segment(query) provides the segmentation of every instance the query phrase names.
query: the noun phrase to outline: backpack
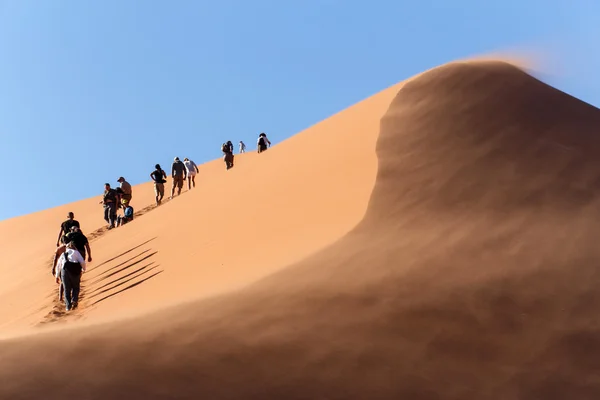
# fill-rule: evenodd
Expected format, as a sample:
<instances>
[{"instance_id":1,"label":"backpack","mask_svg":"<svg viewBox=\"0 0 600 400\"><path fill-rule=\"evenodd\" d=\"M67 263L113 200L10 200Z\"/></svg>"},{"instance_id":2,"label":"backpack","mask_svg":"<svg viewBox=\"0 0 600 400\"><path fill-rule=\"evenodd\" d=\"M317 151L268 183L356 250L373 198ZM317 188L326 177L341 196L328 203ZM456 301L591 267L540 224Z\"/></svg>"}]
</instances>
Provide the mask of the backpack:
<instances>
[{"instance_id":1,"label":"backpack","mask_svg":"<svg viewBox=\"0 0 600 400\"><path fill-rule=\"evenodd\" d=\"M264 147L266 146L265 138L261 136L262 137L260 137L258 142L259 146Z\"/></svg>"},{"instance_id":2,"label":"backpack","mask_svg":"<svg viewBox=\"0 0 600 400\"><path fill-rule=\"evenodd\" d=\"M130 206L126 207L126 208L124 212L124 215L126 218L133 219L134 211L132 207Z\"/></svg>"},{"instance_id":3,"label":"backpack","mask_svg":"<svg viewBox=\"0 0 600 400\"><path fill-rule=\"evenodd\" d=\"M230 148L228 144L227 143L223 143L221 148L222 152L225 152L226 153L230 151Z\"/></svg>"},{"instance_id":4,"label":"backpack","mask_svg":"<svg viewBox=\"0 0 600 400\"><path fill-rule=\"evenodd\" d=\"M73 274L77 275L82 273L82 267L80 263L78 262L72 262L68 260L68 258L67 254L68 250L65 250L64 254L63 252L64 258L64 264L63 268L69 272Z\"/></svg>"}]
</instances>

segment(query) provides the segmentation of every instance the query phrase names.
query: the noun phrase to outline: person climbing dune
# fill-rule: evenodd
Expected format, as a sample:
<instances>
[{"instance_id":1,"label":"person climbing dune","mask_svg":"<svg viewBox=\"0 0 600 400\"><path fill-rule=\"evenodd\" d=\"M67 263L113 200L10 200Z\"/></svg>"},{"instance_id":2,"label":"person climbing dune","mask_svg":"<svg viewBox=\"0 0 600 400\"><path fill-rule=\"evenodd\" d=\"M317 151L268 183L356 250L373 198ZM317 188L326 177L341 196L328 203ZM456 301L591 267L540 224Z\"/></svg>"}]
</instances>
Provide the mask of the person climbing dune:
<instances>
[{"instance_id":1,"label":"person climbing dune","mask_svg":"<svg viewBox=\"0 0 600 400\"><path fill-rule=\"evenodd\" d=\"M271 146L271 143L267 137L267 135L263 132L264 133L260 133L260 134L257 141L257 148L258 154L267 150L267 148Z\"/></svg>"},{"instance_id":2,"label":"person climbing dune","mask_svg":"<svg viewBox=\"0 0 600 400\"><path fill-rule=\"evenodd\" d=\"M166 181L167 176L165 171L161 168L160 164L156 164L155 169L150 175L150 176L154 183L154 187L156 206L160 205L164 196L164 184Z\"/></svg>"},{"instance_id":3,"label":"person climbing dune","mask_svg":"<svg viewBox=\"0 0 600 400\"><path fill-rule=\"evenodd\" d=\"M130 183L126 181L124 177L118 177L120 178L116 181L120 183L120 186L116 189L119 194L121 199L120 203L120 207L124 209L128 206L132 198L132 188Z\"/></svg>"},{"instance_id":4,"label":"person climbing dune","mask_svg":"<svg viewBox=\"0 0 600 400\"><path fill-rule=\"evenodd\" d=\"M73 212L69 212L67 216L69 218L61 224L61 229L60 229L56 244L57 248L60 244L62 238L70 232L72 227L75 226L79 228L80 227L80 223L76 220L74 218L74 214Z\"/></svg>"},{"instance_id":5,"label":"person climbing dune","mask_svg":"<svg viewBox=\"0 0 600 400\"><path fill-rule=\"evenodd\" d=\"M117 192L113 189L111 187L109 183L105 183L105 190L103 196L103 200L100 201L104 208L104 219L108 225L108 229L111 229L115 227L117 210L118 196Z\"/></svg>"},{"instance_id":6,"label":"person climbing dune","mask_svg":"<svg viewBox=\"0 0 600 400\"><path fill-rule=\"evenodd\" d=\"M173 181L170 199L174 197L175 190L176 186L178 190L177 195L180 195L183 184L187 177L187 172L184 163L176 156L172 165L172 177Z\"/></svg>"},{"instance_id":7,"label":"person climbing dune","mask_svg":"<svg viewBox=\"0 0 600 400\"><path fill-rule=\"evenodd\" d=\"M66 237L67 240L64 242L73 242L78 250L81 254L85 260L87 253L87 261L90 262L92 261L91 250L88 239L78 227L72 227L70 233Z\"/></svg>"},{"instance_id":8,"label":"person climbing dune","mask_svg":"<svg viewBox=\"0 0 600 400\"><path fill-rule=\"evenodd\" d=\"M221 149L224 155L223 159L226 165L226 169L228 170L234 166L234 164L233 145L231 141L227 141L227 142L222 144Z\"/></svg>"},{"instance_id":9,"label":"person climbing dune","mask_svg":"<svg viewBox=\"0 0 600 400\"><path fill-rule=\"evenodd\" d=\"M66 311L74 310L78 307L78 303L80 290L80 285L82 273L86 272L86 263L84 259L77 249L74 242L70 242L66 245L66 249L59 258L56 268L55 275L56 282L58 283L62 282L64 293L64 298Z\"/></svg>"},{"instance_id":10,"label":"person climbing dune","mask_svg":"<svg viewBox=\"0 0 600 400\"><path fill-rule=\"evenodd\" d=\"M239 153L242 154L240 153L245 153L246 149L246 146L244 142L242 141L240 141L239 144Z\"/></svg>"},{"instance_id":11,"label":"person climbing dune","mask_svg":"<svg viewBox=\"0 0 600 400\"><path fill-rule=\"evenodd\" d=\"M61 240L61 245L56 248L53 259L52 268L51 273L54 277L56 273L56 267L59 259L62 254L66 251L67 245L69 241L68 236L62 236L60 240ZM61 281L57 281L59 288L59 301L64 301L63 296L63 289Z\"/></svg>"},{"instance_id":12,"label":"person climbing dune","mask_svg":"<svg viewBox=\"0 0 600 400\"><path fill-rule=\"evenodd\" d=\"M184 164L186 169L187 175L188 190L190 190L194 187L195 189L195 177L199 170L196 164L191 160L187 158L184 158Z\"/></svg>"}]
</instances>

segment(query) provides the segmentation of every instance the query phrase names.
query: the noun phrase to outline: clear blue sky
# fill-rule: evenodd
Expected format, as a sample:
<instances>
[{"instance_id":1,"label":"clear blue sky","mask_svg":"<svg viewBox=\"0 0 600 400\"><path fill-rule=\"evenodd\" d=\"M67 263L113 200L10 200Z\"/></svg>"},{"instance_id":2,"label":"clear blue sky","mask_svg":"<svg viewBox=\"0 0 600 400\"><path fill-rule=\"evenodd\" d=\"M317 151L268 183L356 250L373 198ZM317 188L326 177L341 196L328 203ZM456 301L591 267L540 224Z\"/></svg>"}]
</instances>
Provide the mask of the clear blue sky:
<instances>
[{"instance_id":1,"label":"clear blue sky","mask_svg":"<svg viewBox=\"0 0 600 400\"><path fill-rule=\"evenodd\" d=\"M579 0L515 0L493 1L469 0L301 0L194 0L187 1L119 0L0 0L0 165L5 185L0 200L0 220L101 194L104 182L115 184L121 174L133 184L145 182L157 161L168 168L174 156L189 157L199 164L221 156L219 145L225 140L243 140L253 148L257 134L264 130L275 144L338 111L422 70L462 57L522 45L551 48L563 75L550 77L545 81L592 104L600 105L600 60L596 42L600 36L600 2Z\"/></svg>"}]
</instances>

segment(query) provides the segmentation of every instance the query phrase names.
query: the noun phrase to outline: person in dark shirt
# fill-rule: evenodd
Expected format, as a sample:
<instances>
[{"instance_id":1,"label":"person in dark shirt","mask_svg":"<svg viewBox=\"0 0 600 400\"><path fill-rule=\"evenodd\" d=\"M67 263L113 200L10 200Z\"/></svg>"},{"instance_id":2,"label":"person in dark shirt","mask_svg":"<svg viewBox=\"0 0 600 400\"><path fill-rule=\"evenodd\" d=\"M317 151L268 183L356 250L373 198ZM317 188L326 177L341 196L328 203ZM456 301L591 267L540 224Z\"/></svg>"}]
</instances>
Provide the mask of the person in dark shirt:
<instances>
[{"instance_id":1,"label":"person in dark shirt","mask_svg":"<svg viewBox=\"0 0 600 400\"><path fill-rule=\"evenodd\" d=\"M222 144L221 149L224 155L223 159L226 165L226 169L228 170L234 166L234 164L233 145L231 141L227 141L227 142Z\"/></svg>"},{"instance_id":2,"label":"person in dark shirt","mask_svg":"<svg viewBox=\"0 0 600 400\"><path fill-rule=\"evenodd\" d=\"M61 238L69 233L74 226L80 228L80 223L76 220L74 218L74 213L69 211L68 215L68 219L64 221L61 225L61 227L57 240L56 246L59 247L60 245Z\"/></svg>"},{"instance_id":3,"label":"person in dark shirt","mask_svg":"<svg viewBox=\"0 0 600 400\"><path fill-rule=\"evenodd\" d=\"M75 246L85 260L86 255L87 253L87 261L90 262L92 261L91 252L88 239L78 227L72 227L70 233L68 233L65 242L74 242Z\"/></svg>"},{"instance_id":4,"label":"person in dark shirt","mask_svg":"<svg viewBox=\"0 0 600 400\"><path fill-rule=\"evenodd\" d=\"M184 163L180 161L179 157L175 157L172 166L172 177L173 181L170 199L174 198L174 193L177 186L178 191L177 194L180 195L183 184L187 177L187 172Z\"/></svg>"},{"instance_id":5,"label":"person in dark shirt","mask_svg":"<svg viewBox=\"0 0 600 400\"><path fill-rule=\"evenodd\" d=\"M160 205L162 200L164 196L164 183L166 183L166 179L167 177L165 171L161 168L160 164L156 164L155 169L150 175L150 176L154 183L155 198L157 206Z\"/></svg>"},{"instance_id":6,"label":"person in dark shirt","mask_svg":"<svg viewBox=\"0 0 600 400\"><path fill-rule=\"evenodd\" d=\"M119 197L117 192L111 188L109 183L105 183L105 190L103 195L103 199L99 203L104 205L104 217L105 221L109 224L108 229L115 228L116 223L118 200Z\"/></svg>"}]
</instances>

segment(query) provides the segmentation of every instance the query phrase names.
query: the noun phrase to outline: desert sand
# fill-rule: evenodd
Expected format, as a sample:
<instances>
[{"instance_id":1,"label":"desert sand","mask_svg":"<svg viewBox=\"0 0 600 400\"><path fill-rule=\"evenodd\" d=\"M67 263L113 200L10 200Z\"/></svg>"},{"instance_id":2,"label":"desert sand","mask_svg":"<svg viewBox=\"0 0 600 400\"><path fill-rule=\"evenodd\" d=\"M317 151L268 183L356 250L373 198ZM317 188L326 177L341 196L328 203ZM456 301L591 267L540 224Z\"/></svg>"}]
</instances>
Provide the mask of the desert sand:
<instances>
[{"instance_id":1,"label":"desert sand","mask_svg":"<svg viewBox=\"0 0 600 400\"><path fill-rule=\"evenodd\" d=\"M598 311L600 304L599 234L600 111L533 78L514 65L499 60L458 61L427 71L365 100L260 154L236 155L236 166L228 172L220 159L201 166L196 188L154 209L151 184L136 185L132 203L140 213L131 224L106 233L97 197L1 222L0 238L8 254L0 269L0 398L261 399L596 399L600 396ZM59 310L49 264L60 221L72 210L90 238L94 259L84 277L81 308L67 315Z\"/></svg>"}]
</instances>

